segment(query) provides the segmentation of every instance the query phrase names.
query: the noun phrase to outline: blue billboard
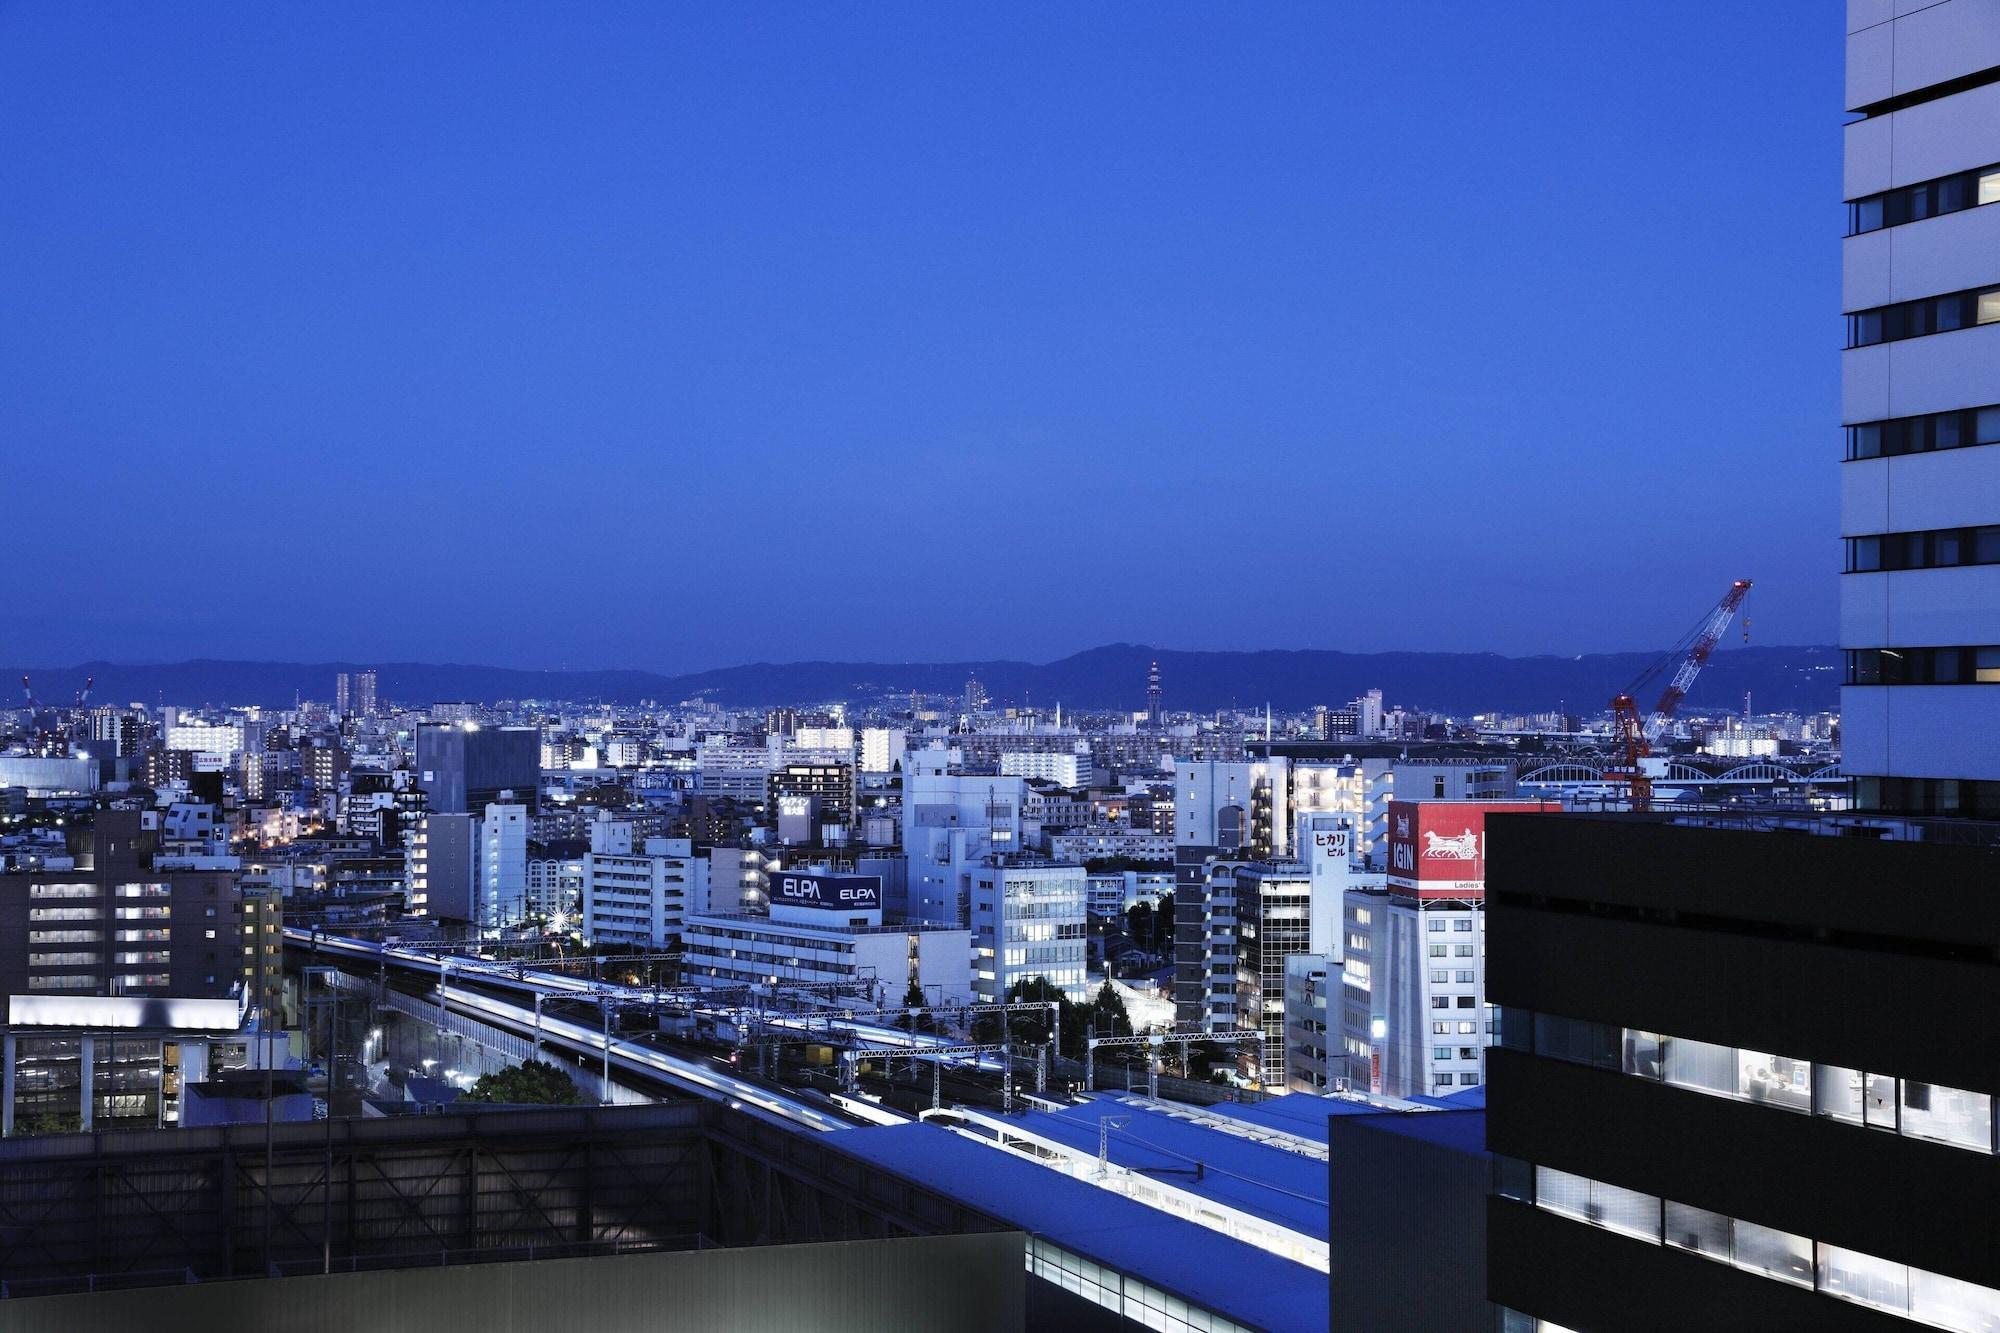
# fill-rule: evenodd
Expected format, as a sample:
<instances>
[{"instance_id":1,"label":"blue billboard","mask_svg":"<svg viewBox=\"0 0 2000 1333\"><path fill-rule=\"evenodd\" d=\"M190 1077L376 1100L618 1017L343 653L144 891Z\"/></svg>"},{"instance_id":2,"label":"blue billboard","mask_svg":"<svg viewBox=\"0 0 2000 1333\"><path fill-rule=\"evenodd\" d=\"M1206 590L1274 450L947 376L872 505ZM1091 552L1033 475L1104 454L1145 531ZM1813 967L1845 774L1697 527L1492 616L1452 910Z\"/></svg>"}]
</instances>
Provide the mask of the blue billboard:
<instances>
[{"instance_id":1,"label":"blue billboard","mask_svg":"<svg viewBox=\"0 0 2000 1333\"><path fill-rule=\"evenodd\" d=\"M847 911L873 911L881 908L882 882L880 877L872 875L775 872L771 879L770 900L773 905L795 906Z\"/></svg>"}]
</instances>

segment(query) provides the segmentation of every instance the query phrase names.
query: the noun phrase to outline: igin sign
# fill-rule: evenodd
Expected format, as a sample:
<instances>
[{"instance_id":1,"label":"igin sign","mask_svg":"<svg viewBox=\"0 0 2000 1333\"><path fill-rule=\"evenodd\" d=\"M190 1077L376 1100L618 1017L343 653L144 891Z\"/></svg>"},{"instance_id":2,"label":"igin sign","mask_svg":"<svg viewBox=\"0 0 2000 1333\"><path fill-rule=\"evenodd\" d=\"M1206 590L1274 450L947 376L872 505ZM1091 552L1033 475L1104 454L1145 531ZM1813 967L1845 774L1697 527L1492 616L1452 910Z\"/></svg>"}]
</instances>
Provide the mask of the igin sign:
<instances>
[{"instance_id":1,"label":"igin sign","mask_svg":"<svg viewBox=\"0 0 2000 1333\"><path fill-rule=\"evenodd\" d=\"M792 873L779 873L771 879L770 901L775 905L847 911L873 911L881 908L881 880L880 876Z\"/></svg>"},{"instance_id":2,"label":"igin sign","mask_svg":"<svg viewBox=\"0 0 2000 1333\"><path fill-rule=\"evenodd\" d=\"M1498 812L1537 812L1558 809L1557 803L1537 801L1474 802L1470 801L1389 802L1388 819L1389 884L1420 898L1462 898L1483 896L1486 873L1486 815Z\"/></svg>"}]
</instances>

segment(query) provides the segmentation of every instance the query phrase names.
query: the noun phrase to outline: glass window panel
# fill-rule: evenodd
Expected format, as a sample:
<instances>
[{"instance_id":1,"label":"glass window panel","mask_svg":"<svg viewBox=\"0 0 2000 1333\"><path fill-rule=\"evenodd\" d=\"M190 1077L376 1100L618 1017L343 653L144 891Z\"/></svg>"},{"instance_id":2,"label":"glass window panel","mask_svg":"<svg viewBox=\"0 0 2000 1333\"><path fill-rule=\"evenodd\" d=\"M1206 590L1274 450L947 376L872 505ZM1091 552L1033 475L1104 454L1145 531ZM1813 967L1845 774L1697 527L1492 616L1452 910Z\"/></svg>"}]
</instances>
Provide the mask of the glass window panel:
<instances>
[{"instance_id":1,"label":"glass window panel","mask_svg":"<svg viewBox=\"0 0 2000 1333\"><path fill-rule=\"evenodd\" d=\"M2000 1291L1960 1280L1912 1268L1909 1272L1910 1310L1911 1317L1949 1329L1964 1330L1968 1333L1986 1333L2000 1328Z\"/></svg>"},{"instance_id":2,"label":"glass window panel","mask_svg":"<svg viewBox=\"0 0 2000 1333\"><path fill-rule=\"evenodd\" d=\"M1984 527L1973 531L1974 543L1973 560L1980 563L1993 563L2000 562L2000 528Z\"/></svg>"},{"instance_id":3,"label":"glass window panel","mask_svg":"<svg viewBox=\"0 0 2000 1333\"><path fill-rule=\"evenodd\" d=\"M1907 1136L1929 1139L1987 1151L1992 1148L1992 1102L1987 1094L1929 1084L1905 1079L1902 1084L1902 1107L1901 1132Z\"/></svg>"},{"instance_id":4,"label":"glass window panel","mask_svg":"<svg viewBox=\"0 0 2000 1333\"><path fill-rule=\"evenodd\" d=\"M1822 1243L1819 1247L1819 1287L1825 1294L1900 1313L1907 1312L1909 1297L1908 1271L1905 1266Z\"/></svg>"},{"instance_id":5,"label":"glass window panel","mask_svg":"<svg viewBox=\"0 0 2000 1333\"><path fill-rule=\"evenodd\" d=\"M1874 458L1881 454L1881 429L1878 424L1849 427L1850 457L1859 459Z\"/></svg>"},{"instance_id":6,"label":"glass window panel","mask_svg":"<svg viewBox=\"0 0 2000 1333\"><path fill-rule=\"evenodd\" d=\"M1734 1224L1733 1261L1737 1267L1805 1287L1813 1286L1813 1245L1807 1238L1738 1219Z\"/></svg>"},{"instance_id":7,"label":"glass window panel","mask_svg":"<svg viewBox=\"0 0 2000 1333\"><path fill-rule=\"evenodd\" d=\"M1809 1066L1806 1062L1759 1052L1740 1049L1737 1053L1738 1081L1736 1091L1746 1099L1808 1113L1811 1108Z\"/></svg>"},{"instance_id":8,"label":"glass window panel","mask_svg":"<svg viewBox=\"0 0 2000 1333\"><path fill-rule=\"evenodd\" d=\"M1672 1201L1665 1203L1665 1225L1664 1240L1667 1245L1691 1251L1724 1262L1730 1262L1731 1220L1723 1215Z\"/></svg>"},{"instance_id":9,"label":"glass window panel","mask_svg":"<svg viewBox=\"0 0 2000 1333\"><path fill-rule=\"evenodd\" d=\"M1879 196L1857 201L1853 206L1853 229L1858 234L1880 229L1883 225L1883 199ZM1981 186L1982 195L1985 188L1985 182L1982 178ZM2000 185L2000 176L1995 176L1996 185Z\"/></svg>"},{"instance_id":10,"label":"glass window panel","mask_svg":"<svg viewBox=\"0 0 2000 1333\"><path fill-rule=\"evenodd\" d=\"M1553 1212L1582 1220L1592 1220L1589 1215L1591 1182L1586 1178L1539 1165L1535 1170L1535 1201L1538 1206Z\"/></svg>"},{"instance_id":11,"label":"glass window panel","mask_svg":"<svg viewBox=\"0 0 2000 1333\"><path fill-rule=\"evenodd\" d=\"M1974 442L1982 444L2000 442L2000 407L1981 408L1975 413Z\"/></svg>"},{"instance_id":12,"label":"glass window panel","mask_svg":"<svg viewBox=\"0 0 2000 1333\"><path fill-rule=\"evenodd\" d=\"M1621 1065L1622 1071L1658 1081L1662 1075L1661 1034L1626 1028L1623 1032L1623 1048Z\"/></svg>"},{"instance_id":13,"label":"glass window panel","mask_svg":"<svg viewBox=\"0 0 2000 1333\"><path fill-rule=\"evenodd\" d=\"M1896 1127L1897 1094L1894 1077L1878 1074L1864 1075L1863 1091L1865 1122L1869 1126L1893 1131Z\"/></svg>"},{"instance_id":14,"label":"glass window panel","mask_svg":"<svg viewBox=\"0 0 2000 1333\"><path fill-rule=\"evenodd\" d=\"M1978 180L1976 196L1977 204L1982 205L2000 201L2000 169L1981 175Z\"/></svg>"},{"instance_id":15,"label":"glass window panel","mask_svg":"<svg viewBox=\"0 0 2000 1333\"><path fill-rule=\"evenodd\" d=\"M1983 647L1976 650L1974 656L1974 680L1978 683L2000 683L2000 647Z\"/></svg>"},{"instance_id":16,"label":"glass window panel","mask_svg":"<svg viewBox=\"0 0 2000 1333\"><path fill-rule=\"evenodd\" d=\"M2000 320L2000 289L1980 292L1976 299L1976 318L1978 323L1984 324Z\"/></svg>"},{"instance_id":17,"label":"glass window panel","mask_svg":"<svg viewBox=\"0 0 2000 1333\"><path fill-rule=\"evenodd\" d=\"M1499 1196L1532 1203L1534 1192L1534 1170L1531 1164L1521 1159L1496 1154L1494 1161L1494 1190Z\"/></svg>"},{"instance_id":18,"label":"glass window panel","mask_svg":"<svg viewBox=\"0 0 2000 1333\"><path fill-rule=\"evenodd\" d=\"M1661 1202L1658 1197L1602 1182L1591 1181L1588 1220L1612 1230L1658 1242L1661 1237Z\"/></svg>"},{"instance_id":19,"label":"glass window panel","mask_svg":"<svg viewBox=\"0 0 2000 1333\"><path fill-rule=\"evenodd\" d=\"M1735 1052L1729 1047L1669 1036L1664 1042L1665 1081L1671 1084L1731 1096L1737 1094L1737 1075L1735 1067Z\"/></svg>"},{"instance_id":20,"label":"glass window panel","mask_svg":"<svg viewBox=\"0 0 2000 1333\"><path fill-rule=\"evenodd\" d=\"M1863 1074L1857 1070L1827 1065L1817 1065L1814 1069L1815 1110L1817 1114L1857 1125L1864 1124L1863 1093Z\"/></svg>"}]
</instances>

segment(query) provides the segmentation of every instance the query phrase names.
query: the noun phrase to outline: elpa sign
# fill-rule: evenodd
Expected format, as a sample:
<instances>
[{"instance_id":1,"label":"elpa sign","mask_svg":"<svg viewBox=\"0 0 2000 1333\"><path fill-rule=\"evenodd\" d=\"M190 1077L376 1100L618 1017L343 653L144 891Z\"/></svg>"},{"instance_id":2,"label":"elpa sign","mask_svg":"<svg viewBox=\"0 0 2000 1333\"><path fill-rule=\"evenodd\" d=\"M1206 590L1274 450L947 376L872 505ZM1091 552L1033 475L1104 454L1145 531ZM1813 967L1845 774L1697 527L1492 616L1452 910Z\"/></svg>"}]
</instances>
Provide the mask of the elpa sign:
<instances>
[{"instance_id":1,"label":"elpa sign","mask_svg":"<svg viewBox=\"0 0 2000 1333\"><path fill-rule=\"evenodd\" d=\"M830 910L878 910L881 906L881 880L879 876L782 873L774 876L771 882L771 902L775 905L818 908Z\"/></svg>"}]
</instances>

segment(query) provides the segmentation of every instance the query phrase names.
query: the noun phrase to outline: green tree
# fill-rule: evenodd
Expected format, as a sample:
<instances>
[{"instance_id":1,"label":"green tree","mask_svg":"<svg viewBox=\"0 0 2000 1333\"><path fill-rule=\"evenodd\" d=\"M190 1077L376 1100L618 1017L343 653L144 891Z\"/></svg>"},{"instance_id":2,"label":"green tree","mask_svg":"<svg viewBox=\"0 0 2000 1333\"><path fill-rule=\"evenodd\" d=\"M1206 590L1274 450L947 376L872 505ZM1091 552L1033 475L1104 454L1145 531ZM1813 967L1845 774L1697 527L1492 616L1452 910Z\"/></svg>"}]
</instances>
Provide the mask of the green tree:
<instances>
[{"instance_id":1,"label":"green tree","mask_svg":"<svg viewBox=\"0 0 2000 1333\"><path fill-rule=\"evenodd\" d=\"M903 1002L903 1007L910 1011L896 1020L896 1026L912 1032L935 1033L939 1029L936 1019L926 1004L924 995L919 984L912 980L907 990Z\"/></svg>"},{"instance_id":2,"label":"green tree","mask_svg":"<svg viewBox=\"0 0 2000 1333\"><path fill-rule=\"evenodd\" d=\"M1088 1011L1088 1020L1099 1036L1133 1035L1135 1031L1123 1000L1108 979L1094 996Z\"/></svg>"},{"instance_id":3,"label":"green tree","mask_svg":"<svg viewBox=\"0 0 2000 1333\"><path fill-rule=\"evenodd\" d=\"M518 1066L482 1075L459 1100L506 1104L579 1105L584 1101L570 1075L560 1067L546 1061L530 1060Z\"/></svg>"}]
</instances>

